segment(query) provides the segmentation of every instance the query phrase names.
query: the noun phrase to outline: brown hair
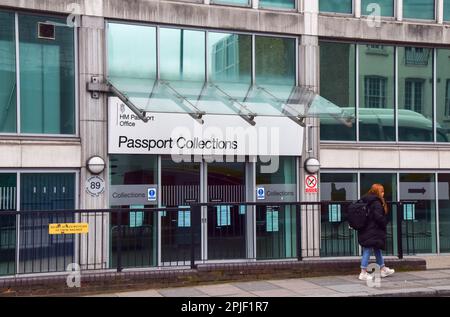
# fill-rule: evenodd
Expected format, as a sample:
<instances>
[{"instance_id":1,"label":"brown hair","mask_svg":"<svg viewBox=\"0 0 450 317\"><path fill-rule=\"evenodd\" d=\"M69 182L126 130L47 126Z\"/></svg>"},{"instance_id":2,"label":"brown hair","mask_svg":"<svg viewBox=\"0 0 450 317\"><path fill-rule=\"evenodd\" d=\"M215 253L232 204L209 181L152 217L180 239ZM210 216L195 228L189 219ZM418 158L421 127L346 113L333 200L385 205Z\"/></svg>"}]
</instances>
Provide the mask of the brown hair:
<instances>
[{"instance_id":1,"label":"brown hair","mask_svg":"<svg viewBox=\"0 0 450 317\"><path fill-rule=\"evenodd\" d=\"M368 194L373 194L375 195L381 200L382 204L385 214L389 213L388 212L388 208L385 200L381 193L384 192L384 188L383 185L379 184L373 184L368 192Z\"/></svg>"}]
</instances>

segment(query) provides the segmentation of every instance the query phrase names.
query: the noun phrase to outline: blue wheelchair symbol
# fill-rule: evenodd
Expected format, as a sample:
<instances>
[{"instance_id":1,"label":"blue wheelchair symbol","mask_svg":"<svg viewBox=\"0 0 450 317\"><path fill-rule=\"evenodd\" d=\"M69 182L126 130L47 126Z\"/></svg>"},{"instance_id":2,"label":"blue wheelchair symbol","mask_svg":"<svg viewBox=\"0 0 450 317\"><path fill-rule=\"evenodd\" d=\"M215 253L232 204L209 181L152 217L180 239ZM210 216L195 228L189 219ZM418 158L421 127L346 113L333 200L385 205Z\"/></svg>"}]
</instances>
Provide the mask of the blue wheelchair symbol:
<instances>
[{"instance_id":1,"label":"blue wheelchair symbol","mask_svg":"<svg viewBox=\"0 0 450 317\"><path fill-rule=\"evenodd\" d=\"M258 189L257 187L257 199L261 200L265 199L265 189L263 187L259 187Z\"/></svg>"},{"instance_id":2,"label":"blue wheelchair symbol","mask_svg":"<svg viewBox=\"0 0 450 317\"><path fill-rule=\"evenodd\" d=\"M149 188L148 191L148 201L156 201L156 189L154 188Z\"/></svg>"}]
</instances>

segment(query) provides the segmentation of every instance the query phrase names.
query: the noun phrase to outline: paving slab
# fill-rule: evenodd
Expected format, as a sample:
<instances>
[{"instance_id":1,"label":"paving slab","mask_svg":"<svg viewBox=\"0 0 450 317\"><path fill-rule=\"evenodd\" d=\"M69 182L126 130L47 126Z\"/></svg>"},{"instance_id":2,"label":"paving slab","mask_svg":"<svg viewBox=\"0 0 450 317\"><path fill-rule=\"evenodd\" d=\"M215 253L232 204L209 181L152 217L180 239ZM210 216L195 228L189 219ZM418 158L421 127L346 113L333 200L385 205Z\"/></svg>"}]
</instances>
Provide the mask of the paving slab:
<instances>
[{"instance_id":1,"label":"paving slab","mask_svg":"<svg viewBox=\"0 0 450 317\"><path fill-rule=\"evenodd\" d=\"M156 290L148 290L144 291L128 292L121 293L117 293L115 294L119 297L164 297Z\"/></svg>"},{"instance_id":2,"label":"paving slab","mask_svg":"<svg viewBox=\"0 0 450 317\"><path fill-rule=\"evenodd\" d=\"M280 289L280 287L274 284L264 281L256 281L258 282L253 282L233 283L232 285L242 290L251 292L256 291L272 290L276 289Z\"/></svg>"},{"instance_id":3,"label":"paving slab","mask_svg":"<svg viewBox=\"0 0 450 317\"><path fill-rule=\"evenodd\" d=\"M292 280L284 280L272 281L268 281L269 283L277 285L278 287L282 287L282 288L294 291L299 291L311 289L318 289L322 288L322 287L316 284L306 281L299 279L296 279Z\"/></svg>"},{"instance_id":4,"label":"paving slab","mask_svg":"<svg viewBox=\"0 0 450 317\"><path fill-rule=\"evenodd\" d=\"M243 293L242 289L230 284L218 284L220 285L215 285L199 286L195 287L195 289L208 295L213 296L224 296L234 294Z\"/></svg>"},{"instance_id":5,"label":"paving slab","mask_svg":"<svg viewBox=\"0 0 450 317\"><path fill-rule=\"evenodd\" d=\"M157 291L163 296L166 297L193 297L202 296L206 296L208 295L194 288L191 288L187 287L185 288L180 288L162 289Z\"/></svg>"},{"instance_id":6,"label":"paving slab","mask_svg":"<svg viewBox=\"0 0 450 317\"><path fill-rule=\"evenodd\" d=\"M309 278L303 279L306 281L320 286L337 285L341 285L348 284L348 280L344 279L340 277L335 276L331 276L331 277Z\"/></svg>"},{"instance_id":7,"label":"paving slab","mask_svg":"<svg viewBox=\"0 0 450 317\"><path fill-rule=\"evenodd\" d=\"M300 296L300 295L294 292L284 289L274 289L274 290L254 291L250 292L253 294L260 297L296 297Z\"/></svg>"}]
</instances>

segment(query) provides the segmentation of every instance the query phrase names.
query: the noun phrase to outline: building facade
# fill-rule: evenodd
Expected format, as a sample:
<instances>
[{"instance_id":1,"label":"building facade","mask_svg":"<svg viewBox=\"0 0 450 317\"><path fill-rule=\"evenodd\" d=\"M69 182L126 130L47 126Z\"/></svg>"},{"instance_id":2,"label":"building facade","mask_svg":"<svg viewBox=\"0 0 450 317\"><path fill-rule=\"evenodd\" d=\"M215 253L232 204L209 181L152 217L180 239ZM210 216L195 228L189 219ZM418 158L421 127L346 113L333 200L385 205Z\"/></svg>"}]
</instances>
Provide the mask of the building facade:
<instances>
[{"instance_id":1,"label":"building facade","mask_svg":"<svg viewBox=\"0 0 450 317\"><path fill-rule=\"evenodd\" d=\"M195 221L199 221L197 259L209 261L298 258L296 226L314 227L301 248L314 256L350 256L360 254L354 234L342 223L340 206L330 207L328 215L300 222L291 206L260 210L231 206L205 207L200 218L194 219L188 211L150 216L139 211L145 207L183 207L191 203L252 202L344 201L358 199L374 182L385 184L388 200L413 200L419 203L392 209L393 214L403 213L406 243L414 244L414 254L441 254L450 252L450 210L449 201L450 165L450 37L450 0L430 0L228 0L130 1L96 0L26 1L0 0L0 211L127 208L133 211L128 218L119 220L131 228L155 228L141 232L146 242L138 251L149 256L134 266L154 266L183 260L183 241L169 238L175 232L181 235ZM12 237L4 235L0 275L37 272L32 264L36 254L17 250L35 249L39 256L51 258L47 241L40 240L37 247L23 226L29 220L3 216L0 225L4 228L20 227ZM87 219L91 227L100 224L108 228L104 240L88 234L84 248L103 248L109 267L114 267L114 233L119 218ZM304 161L313 156L321 161L318 192L308 190ZM95 179L86 165L90 158L99 156L107 166ZM341 229L345 238L325 237L328 226ZM220 239L222 232L233 232L233 243L225 247ZM326 251L342 243L349 246L343 251ZM61 246L70 250L75 242L69 239ZM309 112L303 107L313 99ZM90 263L89 254L79 262ZM396 243L387 253L396 253Z\"/></svg>"}]
</instances>

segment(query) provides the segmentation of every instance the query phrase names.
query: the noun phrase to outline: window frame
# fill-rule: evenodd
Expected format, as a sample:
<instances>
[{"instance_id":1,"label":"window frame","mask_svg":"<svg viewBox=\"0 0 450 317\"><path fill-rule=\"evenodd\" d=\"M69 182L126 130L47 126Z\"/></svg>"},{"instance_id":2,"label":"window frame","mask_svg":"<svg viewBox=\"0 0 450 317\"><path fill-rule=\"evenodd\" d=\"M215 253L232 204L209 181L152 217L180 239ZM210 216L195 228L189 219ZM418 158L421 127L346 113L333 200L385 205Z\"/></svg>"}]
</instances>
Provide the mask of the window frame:
<instances>
[{"instance_id":1,"label":"window frame","mask_svg":"<svg viewBox=\"0 0 450 317\"><path fill-rule=\"evenodd\" d=\"M289 35L283 35L272 33L253 32L229 30L217 28L218 29L213 28L209 29L205 28L174 25L167 25L150 22L151 23L143 22L131 21L112 19L105 19L105 29L108 33L108 24L115 24L134 25L152 27L156 27L156 59L157 57L156 66L157 70L156 75L156 79L160 79L160 28L171 28L181 30L202 31L205 35L205 81L209 81L209 60L208 33L218 33L242 35L247 35L251 37L252 52L251 53L251 84L256 83L256 73L255 69L256 61L256 36L264 37L268 37L286 39L290 39L295 41L295 85L299 86L299 43L300 39L299 36ZM105 69L106 77L109 77L109 66L106 62ZM109 56L108 49L106 49L105 57L108 62ZM108 37L106 34L105 38L106 48L108 47Z\"/></svg>"},{"instance_id":2,"label":"window frame","mask_svg":"<svg viewBox=\"0 0 450 317\"><path fill-rule=\"evenodd\" d=\"M434 6L434 17L431 19L412 18L405 17L405 4L403 0L401 0L402 2L402 10L403 10L402 14L402 18L407 21L417 22L424 23L436 23L438 19L438 1L440 0L433 0Z\"/></svg>"},{"instance_id":3,"label":"window frame","mask_svg":"<svg viewBox=\"0 0 450 317\"><path fill-rule=\"evenodd\" d=\"M39 13L26 11L6 10L2 9L0 11L14 14L15 26L14 25L15 39L15 51L16 63L15 67L17 88L16 86L16 132L11 133L1 132L0 130L0 137L5 136L30 137L55 138L61 139L74 138L78 138L80 133L79 120L80 116L79 95L79 58L78 31L77 27L73 27L73 31L74 69L74 114L74 134L56 134L34 133L25 133L21 132L21 106L20 57L19 16L21 14L29 16L44 17L64 18L64 16L50 13Z\"/></svg>"},{"instance_id":4,"label":"window frame","mask_svg":"<svg viewBox=\"0 0 450 317\"><path fill-rule=\"evenodd\" d=\"M440 47L436 45L426 45L422 44L412 45L416 48L430 49L430 55L432 59L431 63L432 73L432 83L433 87L432 92L433 106L432 104L433 116L433 139L430 141L401 141L400 139L398 122L399 116L398 112L400 100L399 97L399 78L400 70L399 66L402 62L400 59L400 49L412 46L399 43L393 43L395 44L379 41L361 41L341 40L323 37L319 39L319 47L321 42L343 44L352 44L356 45L356 63L357 67L355 77L356 75L355 81L357 85L356 91L359 95L359 45L368 45L391 46L395 48L394 77L395 84L394 95L394 111L396 127L396 141L360 141L359 134L359 128L358 113L361 108L358 95L356 98L356 116L355 116L357 128L356 140L349 141L345 140L320 140L320 144L328 145L335 144L353 144L357 145L361 144L380 145L450 145L449 142L438 141L437 138L438 131L437 130L437 84L437 52Z\"/></svg>"}]
</instances>

